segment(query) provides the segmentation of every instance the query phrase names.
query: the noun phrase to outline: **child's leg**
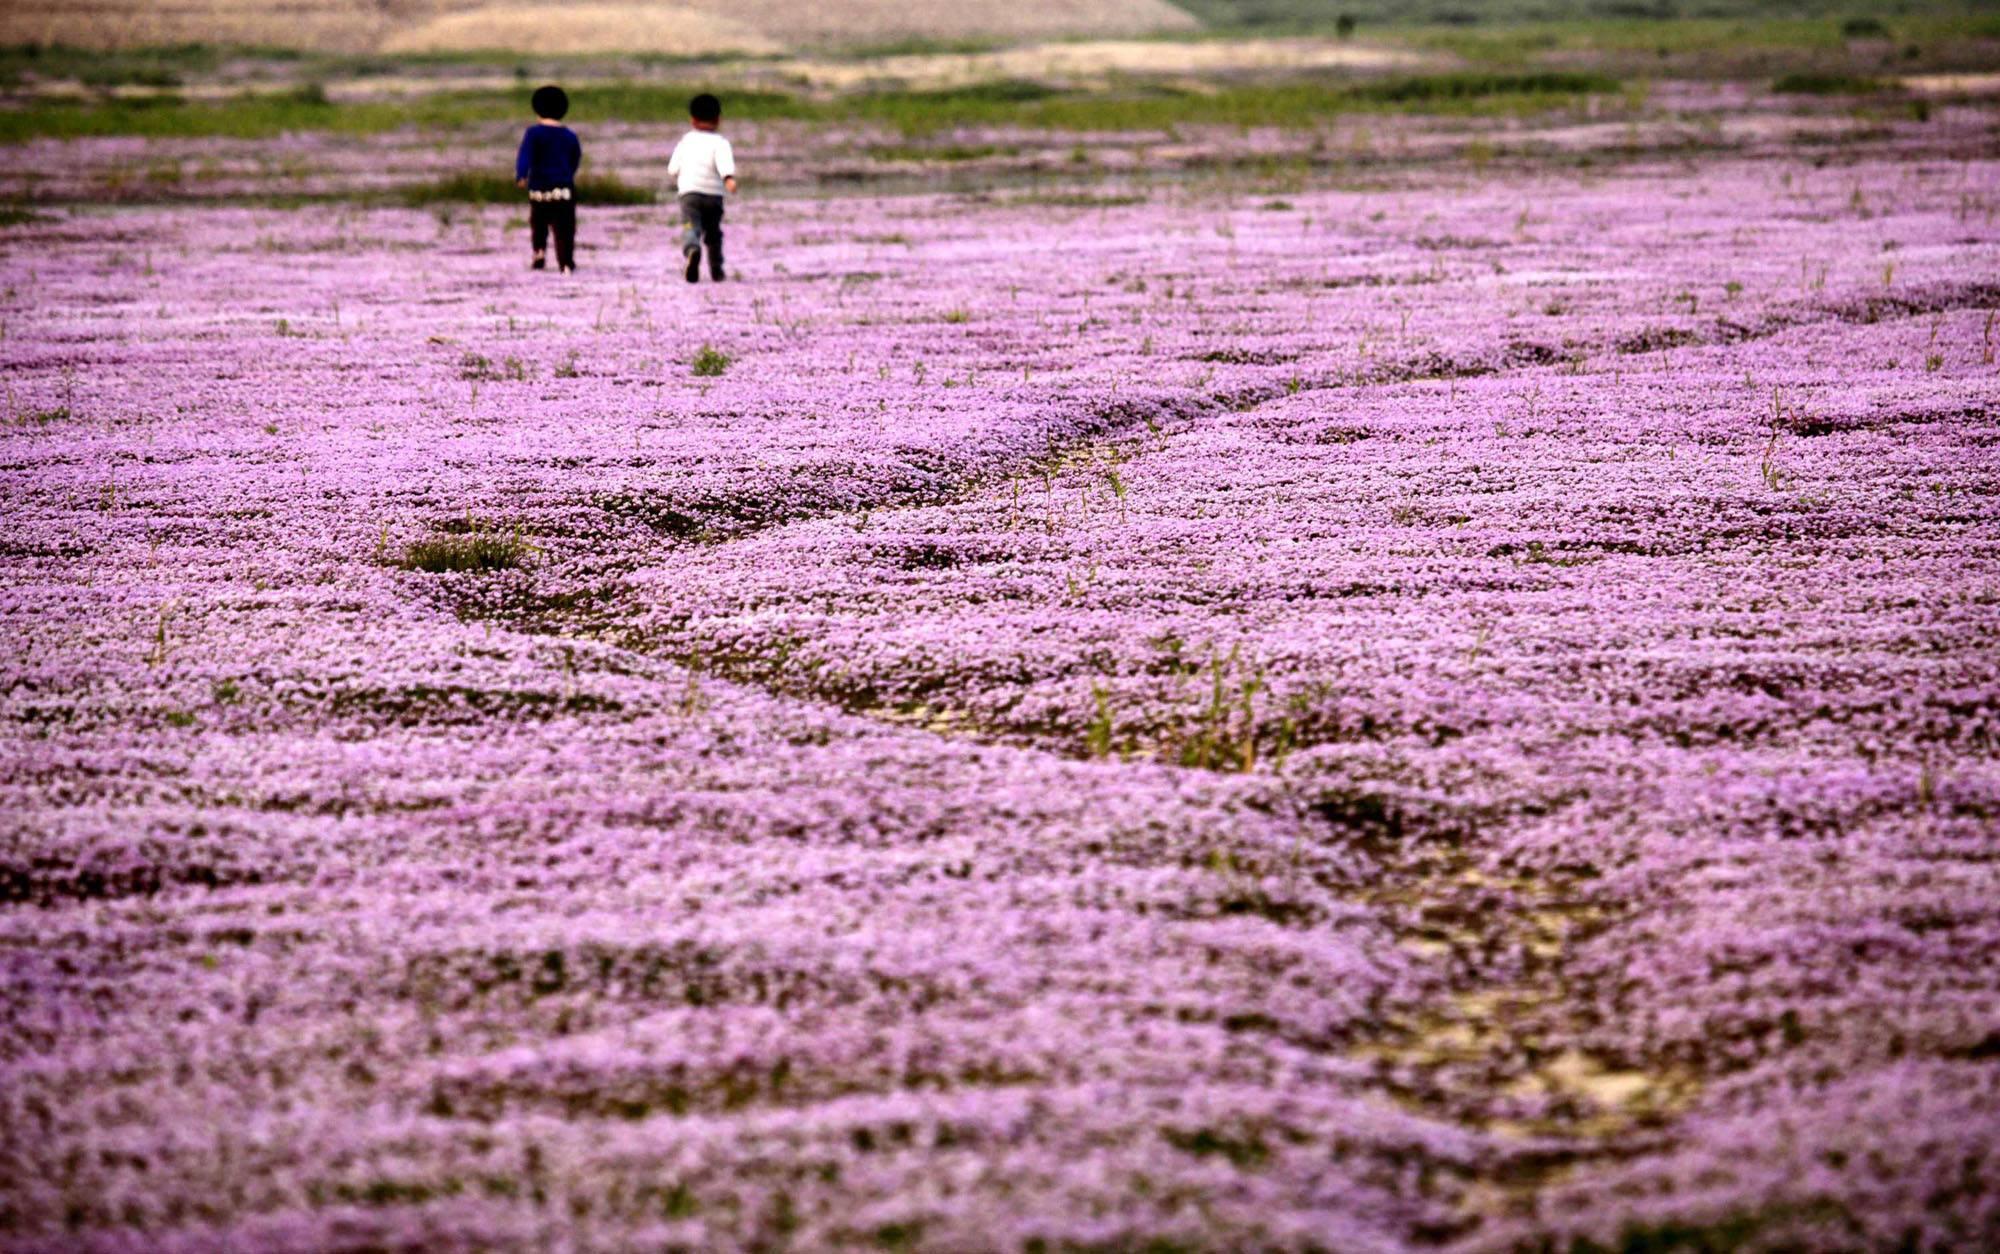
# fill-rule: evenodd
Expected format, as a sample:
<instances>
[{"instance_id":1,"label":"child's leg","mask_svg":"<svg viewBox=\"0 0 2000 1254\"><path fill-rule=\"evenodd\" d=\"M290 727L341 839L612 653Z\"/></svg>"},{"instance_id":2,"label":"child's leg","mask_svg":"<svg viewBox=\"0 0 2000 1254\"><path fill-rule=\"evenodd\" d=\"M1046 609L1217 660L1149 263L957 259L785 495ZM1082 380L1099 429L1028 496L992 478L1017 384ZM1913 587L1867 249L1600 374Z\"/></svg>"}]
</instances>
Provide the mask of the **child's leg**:
<instances>
[{"instance_id":1,"label":"child's leg","mask_svg":"<svg viewBox=\"0 0 2000 1254\"><path fill-rule=\"evenodd\" d=\"M700 271L700 241L702 214L699 195L691 193L680 196L679 204L684 224L680 242L686 265L684 276L688 283L699 283Z\"/></svg>"},{"instance_id":2,"label":"child's leg","mask_svg":"<svg viewBox=\"0 0 2000 1254\"><path fill-rule=\"evenodd\" d=\"M573 200L552 203L552 224L555 236L557 262L560 269L568 270L574 268L574 245L576 226L576 206Z\"/></svg>"},{"instance_id":3,"label":"child's leg","mask_svg":"<svg viewBox=\"0 0 2000 1254\"><path fill-rule=\"evenodd\" d=\"M722 221L725 202L722 197L711 197L703 215L702 228L711 276L717 280L724 277Z\"/></svg>"},{"instance_id":4,"label":"child's leg","mask_svg":"<svg viewBox=\"0 0 2000 1254\"><path fill-rule=\"evenodd\" d=\"M703 219L699 195L692 193L679 197L679 205L684 224L681 240L681 250L685 255L699 248L701 239Z\"/></svg>"},{"instance_id":5,"label":"child's leg","mask_svg":"<svg viewBox=\"0 0 2000 1254\"><path fill-rule=\"evenodd\" d=\"M530 226L533 252L538 258L545 254L549 230L548 202L535 201L530 203Z\"/></svg>"}]
</instances>

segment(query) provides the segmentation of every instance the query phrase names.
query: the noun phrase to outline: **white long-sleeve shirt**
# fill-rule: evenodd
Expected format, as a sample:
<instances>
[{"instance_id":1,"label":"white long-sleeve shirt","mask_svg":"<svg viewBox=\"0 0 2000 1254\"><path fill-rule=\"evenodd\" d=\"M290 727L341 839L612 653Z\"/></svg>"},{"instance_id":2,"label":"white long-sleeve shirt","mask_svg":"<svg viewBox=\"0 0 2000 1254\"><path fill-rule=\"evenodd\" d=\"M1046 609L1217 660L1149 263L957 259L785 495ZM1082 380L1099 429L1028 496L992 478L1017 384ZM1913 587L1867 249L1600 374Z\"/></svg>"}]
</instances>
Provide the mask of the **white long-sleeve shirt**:
<instances>
[{"instance_id":1,"label":"white long-sleeve shirt","mask_svg":"<svg viewBox=\"0 0 2000 1254\"><path fill-rule=\"evenodd\" d=\"M677 178L677 193L682 194L697 193L723 196L726 192L724 180L735 175L733 151L728 140L713 131L691 130L678 143L669 162L668 174Z\"/></svg>"}]
</instances>

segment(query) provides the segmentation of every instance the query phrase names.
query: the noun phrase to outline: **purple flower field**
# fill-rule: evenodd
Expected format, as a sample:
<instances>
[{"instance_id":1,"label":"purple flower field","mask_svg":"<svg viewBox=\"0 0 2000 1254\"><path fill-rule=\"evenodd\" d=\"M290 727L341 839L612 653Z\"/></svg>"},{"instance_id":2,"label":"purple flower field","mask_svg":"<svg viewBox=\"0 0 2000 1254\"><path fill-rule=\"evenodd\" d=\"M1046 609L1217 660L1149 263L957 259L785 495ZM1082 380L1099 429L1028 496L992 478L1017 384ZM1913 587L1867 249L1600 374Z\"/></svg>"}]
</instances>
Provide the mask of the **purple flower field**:
<instances>
[{"instance_id":1,"label":"purple flower field","mask_svg":"<svg viewBox=\"0 0 2000 1254\"><path fill-rule=\"evenodd\" d=\"M0 1248L105 1250L570 1248L1982 1250L2000 1238L2000 160L1880 146L1849 161L1767 153L1571 169L1441 167L1342 191L768 197L731 207L732 284L682 283L673 206L584 209L579 275L528 274L520 210L158 204L40 216L0 235L4 685L0 707Z\"/></svg>"}]
</instances>

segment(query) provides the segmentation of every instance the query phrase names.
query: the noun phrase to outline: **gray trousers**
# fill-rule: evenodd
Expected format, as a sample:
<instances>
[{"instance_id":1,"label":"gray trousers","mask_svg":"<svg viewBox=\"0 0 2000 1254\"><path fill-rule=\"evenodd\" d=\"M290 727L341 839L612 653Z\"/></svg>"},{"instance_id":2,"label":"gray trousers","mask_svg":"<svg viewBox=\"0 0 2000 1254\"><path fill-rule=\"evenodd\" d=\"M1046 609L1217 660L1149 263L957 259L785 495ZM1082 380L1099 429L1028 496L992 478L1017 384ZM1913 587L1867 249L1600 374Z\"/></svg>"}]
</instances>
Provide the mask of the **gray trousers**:
<instances>
[{"instance_id":1,"label":"gray trousers","mask_svg":"<svg viewBox=\"0 0 2000 1254\"><path fill-rule=\"evenodd\" d=\"M720 276L723 272L723 237L721 224L724 213L724 196L696 193L686 193L679 196L679 206L686 225L682 235L682 253L687 253L699 247L706 249L710 276Z\"/></svg>"}]
</instances>

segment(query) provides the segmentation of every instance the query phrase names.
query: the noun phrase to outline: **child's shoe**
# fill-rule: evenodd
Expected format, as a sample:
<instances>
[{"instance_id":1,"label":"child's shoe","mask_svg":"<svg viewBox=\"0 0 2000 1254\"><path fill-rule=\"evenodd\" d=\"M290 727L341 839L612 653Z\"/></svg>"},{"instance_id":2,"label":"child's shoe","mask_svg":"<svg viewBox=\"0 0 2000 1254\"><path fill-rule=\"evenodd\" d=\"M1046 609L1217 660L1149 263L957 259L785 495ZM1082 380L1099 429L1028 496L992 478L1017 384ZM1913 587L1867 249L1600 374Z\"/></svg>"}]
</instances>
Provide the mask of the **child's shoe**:
<instances>
[{"instance_id":1,"label":"child's shoe","mask_svg":"<svg viewBox=\"0 0 2000 1254\"><path fill-rule=\"evenodd\" d=\"M699 247L687 249L687 261L685 273L686 281L690 283L698 283L700 278L701 252Z\"/></svg>"},{"instance_id":2,"label":"child's shoe","mask_svg":"<svg viewBox=\"0 0 2000 1254\"><path fill-rule=\"evenodd\" d=\"M546 268L546 256L538 253L533 256L530 269L538 271Z\"/></svg>"},{"instance_id":3,"label":"child's shoe","mask_svg":"<svg viewBox=\"0 0 2000 1254\"><path fill-rule=\"evenodd\" d=\"M572 264L568 265L563 265L559 267L559 273L566 275L570 275L575 273L575 266Z\"/></svg>"},{"instance_id":4,"label":"child's shoe","mask_svg":"<svg viewBox=\"0 0 2000 1254\"><path fill-rule=\"evenodd\" d=\"M723 269L717 268L711 271L711 281L716 282L722 282L726 280L726 275Z\"/></svg>"}]
</instances>

